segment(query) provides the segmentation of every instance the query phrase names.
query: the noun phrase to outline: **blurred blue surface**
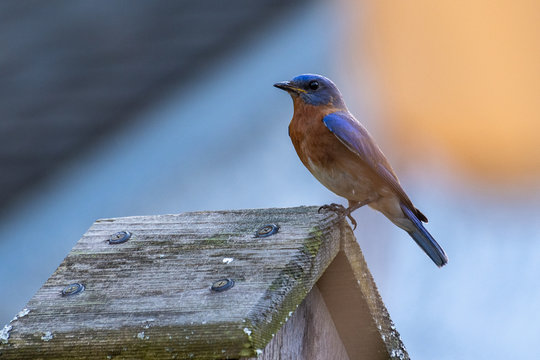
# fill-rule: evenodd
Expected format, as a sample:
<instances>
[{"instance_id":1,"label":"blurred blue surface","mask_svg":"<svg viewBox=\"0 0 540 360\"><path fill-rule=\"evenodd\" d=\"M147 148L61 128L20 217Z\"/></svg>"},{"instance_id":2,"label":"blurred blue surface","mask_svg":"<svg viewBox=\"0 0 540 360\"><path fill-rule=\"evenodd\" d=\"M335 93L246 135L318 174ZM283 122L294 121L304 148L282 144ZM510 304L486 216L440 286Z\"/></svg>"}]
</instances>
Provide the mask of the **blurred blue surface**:
<instances>
[{"instance_id":1,"label":"blurred blue surface","mask_svg":"<svg viewBox=\"0 0 540 360\"><path fill-rule=\"evenodd\" d=\"M306 72L319 72L335 79L341 88L352 112L365 122L385 150L384 124L374 122L368 105L370 84L355 84L337 64L331 41L341 28L330 4L317 4L285 18L273 31L252 39L240 53L230 57L195 81L174 91L143 113L138 114L136 125L101 140L100 144L70 163L39 187L26 194L0 222L0 323L6 323L20 310L48 277L95 219L130 215L176 213L185 211L242 208L282 207L342 201L325 189L302 167L287 136L287 127L292 114L292 100L272 87L273 83ZM442 269L437 269L408 236L381 215L365 207L354 214L359 224L356 234L383 298L409 352L413 359L488 359L531 358L540 329L540 287L536 276L540 273L540 226L539 217L540 195L537 189L490 189L462 178L438 153L420 163L395 168L414 203L430 218L428 229L447 251L451 262ZM392 163L392 153L400 149L390 149L387 153ZM350 100L352 91L361 100Z\"/></svg>"},{"instance_id":2,"label":"blurred blue surface","mask_svg":"<svg viewBox=\"0 0 540 360\"><path fill-rule=\"evenodd\" d=\"M300 22L297 12L284 20L277 28L250 38L242 53L230 57L191 83L184 84L143 113L138 114L134 125L103 139L97 146L71 162L41 185L25 195L0 222L0 309L0 322L8 322L24 305L46 280L85 231L96 219L132 215L174 213L193 210L294 206L303 203L322 203L331 195L313 179L297 159L287 134L287 126L292 113L292 102L271 85L302 71L329 72L332 59L327 55L331 33L325 29L315 32L307 25L329 13L328 7L319 6L303 12Z\"/></svg>"}]
</instances>

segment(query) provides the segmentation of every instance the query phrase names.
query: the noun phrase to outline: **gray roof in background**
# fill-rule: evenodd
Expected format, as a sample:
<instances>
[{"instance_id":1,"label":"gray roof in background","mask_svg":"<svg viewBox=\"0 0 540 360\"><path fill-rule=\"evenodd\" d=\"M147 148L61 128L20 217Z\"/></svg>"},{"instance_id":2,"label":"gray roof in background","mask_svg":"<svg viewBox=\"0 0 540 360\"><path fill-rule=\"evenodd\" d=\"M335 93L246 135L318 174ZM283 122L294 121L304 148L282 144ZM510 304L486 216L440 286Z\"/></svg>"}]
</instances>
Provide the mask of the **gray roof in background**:
<instances>
[{"instance_id":1,"label":"gray roof in background","mask_svg":"<svg viewBox=\"0 0 540 360\"><path fill-rule=\"evenodd\" d=\"M254 31L264 28L274 19L298 4L283 0L195 1L116 1L101 0L88 2L78 1L0 1L0 209L5 208L22 190L50 174L63 161L75 155L102 134L118 129L132 119L134 114L165 93L170 87L195 76L219 57L236 48Z\"/></svg>"}]
</instances>

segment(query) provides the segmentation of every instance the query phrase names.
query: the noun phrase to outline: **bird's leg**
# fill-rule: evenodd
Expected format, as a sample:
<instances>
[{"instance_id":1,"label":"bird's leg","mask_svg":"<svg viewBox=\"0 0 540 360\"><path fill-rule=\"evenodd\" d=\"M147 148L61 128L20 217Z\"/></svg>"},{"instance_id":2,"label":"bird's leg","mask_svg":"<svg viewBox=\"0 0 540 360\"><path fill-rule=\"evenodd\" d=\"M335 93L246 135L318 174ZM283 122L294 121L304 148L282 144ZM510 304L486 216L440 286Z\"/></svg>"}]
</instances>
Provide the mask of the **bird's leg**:
<instances>
[{"instance_id":1,"label":"bird's leg","mask_svg":"<svg viewBox=\"0 0 540 360\"><path fill-rule=\"evenodd\" d=\"M372 201L370 201L368 200L360 202L353 201L349 200L349 206L347 209L348 212L351 213L356 210L365 205L366 205Z\"/></svg>"},{"instance_id":2,"label":"bird's leg","mask_svg":"<svg viewBox=\"0 0 540 360\"><path fill-rule=\"evenodd\" d=\"M369 203L369 201L358 202L349 200L349 207L345 210L345 214L349 219L350 220L352 225L353 225L353 231L355 230L357 226L357 222L356 221L352 216L352 212L365 205Z\"/></svg>"},{"instance_id":3,"label":"bird's leg","mask_svg":"<svg viewBox=\"0 0 540 360\"><path fill-rule=\"evenodd\" d=\"M354 219L349 211L348 210L346 216L348 217L351 222L351 223L353 226L353 232L356 229L357 225L357 223L355 219Z\"/></svg>"}]
</instances>

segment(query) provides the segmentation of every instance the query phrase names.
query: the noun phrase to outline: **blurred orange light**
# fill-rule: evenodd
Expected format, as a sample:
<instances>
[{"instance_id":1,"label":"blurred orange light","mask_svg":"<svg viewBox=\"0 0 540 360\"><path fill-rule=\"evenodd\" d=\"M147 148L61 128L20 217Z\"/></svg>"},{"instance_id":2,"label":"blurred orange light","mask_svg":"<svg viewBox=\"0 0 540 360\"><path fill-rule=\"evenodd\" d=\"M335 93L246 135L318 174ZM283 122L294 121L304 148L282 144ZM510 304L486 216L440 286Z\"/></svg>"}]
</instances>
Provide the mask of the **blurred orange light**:
<instances>
[{"instance_id":1,"label":"blurred orange light","mask_svg":"<svg viewBox=\"0 0 540 360\"><path fill-rule=\"evenodd\" d=\"M351 22L352 35L349 39L347 59L355 59L356 54L366 54L378 83L385 120L391 121L393 141L399 141L401 149L410 149L410 156L419 156L419 151L438 146L454 157L461 166L475 175L499 181L510 181L540 176L540 1L438 1L422 0L414 1L374 0L366 3L349 0L346 5Z\"/></svg>"}]
</instances>

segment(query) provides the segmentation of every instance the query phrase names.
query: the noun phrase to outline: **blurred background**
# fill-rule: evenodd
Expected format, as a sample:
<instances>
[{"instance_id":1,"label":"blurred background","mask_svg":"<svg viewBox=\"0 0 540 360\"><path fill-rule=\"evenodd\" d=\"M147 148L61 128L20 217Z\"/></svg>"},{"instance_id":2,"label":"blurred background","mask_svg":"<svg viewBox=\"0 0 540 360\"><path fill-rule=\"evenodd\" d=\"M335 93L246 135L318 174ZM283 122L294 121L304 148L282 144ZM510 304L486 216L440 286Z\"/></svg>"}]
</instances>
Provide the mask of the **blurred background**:
<instances>
[{"instance_id":1,"label":"blurred background","mask_svg":"<svg viewBox=\"0 0 540 360\"><path fill-rule=\"evenodd\" d=\"M2 1L0 5L0 327L14 316L49 277L92 222L99 218L205 210L313 205L343 201L321 186L300 163L286 133L292 112L291 98L271 85L305 72L321 73L333 79L341 89L350 110L370 130L393 165L412 200L431 219L427 227L448 253L451 262L438 270L405 233L368 207L354 213L359 225L355 232L382 296L412 359L491 359L530 358L540 333L540 148L537 138L540 128L540 2L528 1L334 1L103 1Z\"/></svg>"}]
</instances>

